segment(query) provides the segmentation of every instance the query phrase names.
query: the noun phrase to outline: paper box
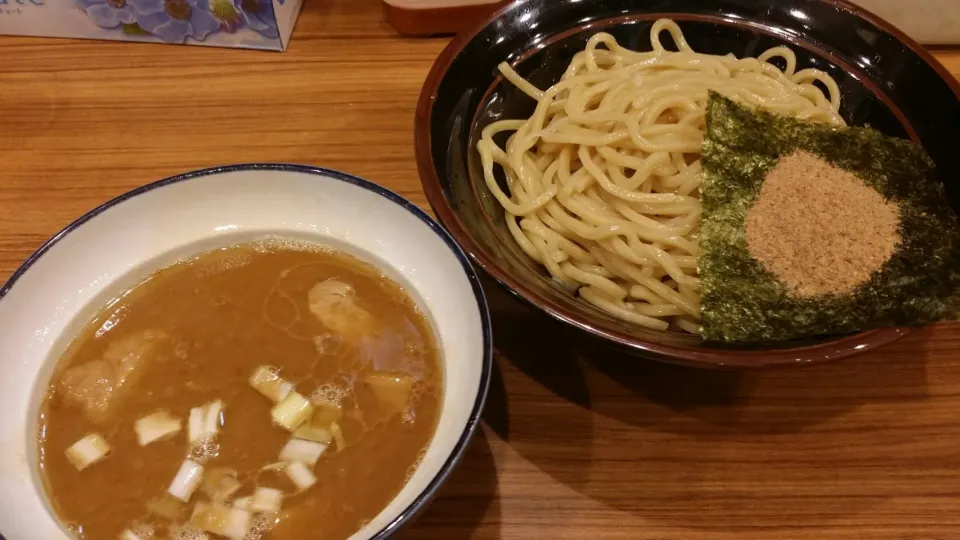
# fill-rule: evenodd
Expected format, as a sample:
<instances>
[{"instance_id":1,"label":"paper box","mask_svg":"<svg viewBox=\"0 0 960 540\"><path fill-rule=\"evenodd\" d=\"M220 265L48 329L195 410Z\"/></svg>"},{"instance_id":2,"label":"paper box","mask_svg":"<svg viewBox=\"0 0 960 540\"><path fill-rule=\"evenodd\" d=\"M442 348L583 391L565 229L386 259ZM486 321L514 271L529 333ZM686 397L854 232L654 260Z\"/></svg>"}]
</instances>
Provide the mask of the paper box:
<instances>
[{"instance_id":1,"label":"paper box","mask_svg":"<svg viewBox=\"0 0 960 540\"><path fill-rule=\"evenodd\" d=\"M302 0L0 0L0 34L80 38L150 42L182 43L200 45L278 50L285 49L301 6Z\"/></svg>"}]
</instances>

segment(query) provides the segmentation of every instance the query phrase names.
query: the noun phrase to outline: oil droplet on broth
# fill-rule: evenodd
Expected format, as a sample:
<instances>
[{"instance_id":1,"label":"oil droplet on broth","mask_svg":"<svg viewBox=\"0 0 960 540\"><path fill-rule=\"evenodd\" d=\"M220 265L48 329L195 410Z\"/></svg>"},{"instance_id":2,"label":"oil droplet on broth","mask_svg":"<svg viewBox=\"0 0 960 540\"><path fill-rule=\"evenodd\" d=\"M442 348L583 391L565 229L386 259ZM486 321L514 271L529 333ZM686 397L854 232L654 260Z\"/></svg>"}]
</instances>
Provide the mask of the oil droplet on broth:
<instances>
[{"instance_id":1,"label":"oil droplet on broth","mask_svg":"<svg viewBox=\"0 0 960 540\"><path fill-rule=\"evenodd\" d=\"M173 349L175 357L181 360L186 360L188 356L189 350L189 344L186 340L178 339L175 344Z\"/></svg>"},{"instance_id":2,"label":"oil droplet on broth","mask_svg":"<svg viewBox=\"0 0 960 540\"><path fill-rule=\"evenodd\" d=\"M321 356L337 356L342 353L343 344L342 339L331 334L325 334L314 337L314 343L317 353Z\"/></svg>"},{"instance_id":3,"label":"oil droplet on broth","mask_svg":"<svg viewBox=\"0 0 960 540\"><path fill-rule=\"evenodd\" d=\"M213 438L206 438L195 444L189 451L189 458L201 465L217 457L220 449L219 445Z\"/></svg>"},{"instance_id":4,"label":"oil droplet on broth","mask_svg":"<svg viewBox=\"0 0 960 540\"><path fill-rule=\"evenodd\" d=\"M85 540L85 535L84 530L82 525L74 523L67 523L66 527L70 534L74 536L78 540Z\"/></svg>"},{"instance_id":5,"label":"oil droplet on broth","mask_svg":"<svg viewBox=\"0 0 960 540\"><path fill-rule=\"evenodd\" d=\"M259 540L276 525L278 519L275 514L259 513L254 515L251 524L250 529L244 539L245 540Z\"/></svg>"},{"instance_id":6,"label":"oil droplet on broth","mask_svg":"<svg viewBox=\"0 0 960 540\"><path fill-rule=\"evenodd\" d=\"M139 523L134 526L130 529L133 534L139 538L144 539L149 539L153 538L156 534L156 529L153 525L146 523Z\"/></svg>"},{"instance_id":7,"label":"oil droplet on broth","mask_svg":"<svg viewBox=\"0 0 960 540\"><path fill-rule=\"evenodd\" d=\"M189 525L176 525L171 527L169 532L172 540L204 540L209 537L199 528Z\"/></svg>"},{"instance_id":8,"label":"oil droplet on broth","mask_svg":"<svg viewBox=\"0 0 960 540\"><path fill-rule=\"evenodd\" d=\"M316 404L329 404L336 407L343 407L344 401L350 394L348 390L332 383L324 383L317 387L311 395L310 400Z\"/></svg>"},{"instance_id":9,"label":"oil droplet on broth","mask_svg":"<svg viewBox=\"0 0 960 540\"><path fill-rule=\"evenodd\" d=\"M230 250L226 248L206 255L209 259L195 267L197 274L203 277L207 277L227 272L231 270L239 268L251 263L253 259L251 253L241 250ZM204 258L198 258L194 260L204 261Z\"/></svg>"}]
</instances>

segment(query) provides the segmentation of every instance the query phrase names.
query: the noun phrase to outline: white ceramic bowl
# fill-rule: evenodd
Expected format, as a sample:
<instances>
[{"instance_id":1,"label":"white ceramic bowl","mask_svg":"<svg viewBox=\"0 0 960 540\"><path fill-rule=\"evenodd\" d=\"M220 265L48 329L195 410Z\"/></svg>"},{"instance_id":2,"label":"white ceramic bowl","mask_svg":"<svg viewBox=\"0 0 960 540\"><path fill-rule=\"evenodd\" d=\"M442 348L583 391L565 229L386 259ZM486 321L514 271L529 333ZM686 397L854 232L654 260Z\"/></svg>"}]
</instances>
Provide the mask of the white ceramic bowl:
<instances>
[{"instance_id":1,"label":"white ceramic bowl","mask_svg":"<svg viewBox=\"0 0 960 540\"><path fill-rule=\"evenodd\" d=\"M476 275L465 255L448 234L425 213L401 197L364 180L333 171L296 165L254 164L203 170L149 184L95 209L66 228L30 257L0 290L0 533L8 540L58 540L70 538L51 511L37 472L35 431L40 398L60 354L86 321L108 301L155 271L187 255L269 234L315 240L362 258L402 284L431 322L442 353L445 377L444 399L436 433L418 470L394 500L351 540L381 539L391 535L426 505L460 458L477 425L487 390L493 358L488 309Z\"/></svg>"}]
</instances>

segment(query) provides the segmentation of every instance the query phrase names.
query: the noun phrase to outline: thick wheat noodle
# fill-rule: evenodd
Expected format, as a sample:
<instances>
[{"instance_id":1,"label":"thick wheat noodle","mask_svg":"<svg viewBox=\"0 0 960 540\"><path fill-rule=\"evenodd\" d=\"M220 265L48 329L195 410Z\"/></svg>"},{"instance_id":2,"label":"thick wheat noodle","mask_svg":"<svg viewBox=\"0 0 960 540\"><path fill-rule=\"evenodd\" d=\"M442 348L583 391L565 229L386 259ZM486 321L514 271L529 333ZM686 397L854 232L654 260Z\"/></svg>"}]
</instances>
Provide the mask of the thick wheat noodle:
<instances>
[{"instance_id":1,"label":"thick wheat noodle","mask_svg":"<svg viewBox=\"0 0 960 540\"><path fill-rule=\"evenodd\" d=\"M610 34L597 33L588 40L584 50L576 54L558 83L541 91L504 63L499 68L505 78L538 103L527 120L501 120L484 127L478 146L487 187L505 210L508 229L524 253L544 266L553 277L592 304L618 318L653 329L696 332L699 325L698 237L700 214L700 155L709 89L760 109L814 121L841 124L839 87L831 77L816 69L797 70L796 55L787 47L775 47L754 58L700 54L692 50L675 22L665 19L655 22L650 32L651 52L638 52L622 48ZM660 38L667 31L678 49L667 50ZM501 189L494 172L497 165L503 170L507 189ZM494 139L500 132L513 132L502 148ZM786 66L783 70L770 62L778 59Z\"/></svg>"}]
</instances>

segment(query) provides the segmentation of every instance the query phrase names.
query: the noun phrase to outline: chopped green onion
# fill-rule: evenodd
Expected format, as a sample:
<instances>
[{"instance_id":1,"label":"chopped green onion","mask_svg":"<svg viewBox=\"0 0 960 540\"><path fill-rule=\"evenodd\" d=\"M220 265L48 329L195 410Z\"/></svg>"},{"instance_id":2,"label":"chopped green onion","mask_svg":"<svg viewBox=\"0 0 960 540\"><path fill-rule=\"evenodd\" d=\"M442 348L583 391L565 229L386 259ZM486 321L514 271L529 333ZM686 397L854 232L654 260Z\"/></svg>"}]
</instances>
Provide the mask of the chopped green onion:
<instances>
[{"instance_id":1,"label":"chopped green onion","mask_svg":"<svg viewBox=\"0 0 960 540\"><path fill-rule=\"evenodd\" d=\"M80 471L99 461L108 455L110 451L110 447L101 435L94 433L89 433L71 446L65 451L66 457L75 468Z\"/></svg>"},{"instance_id":2,"label":"chopped green onion","mask_svg":"<svg viewBox=\"0 0 960 540\"><path fill-rule=\"evenodd\" d=\"M234 470L226 468L218 467L209 470L204 474L201 489L213 502L223 502L227 500L243 486L237 479L237 474Z\"/></svg>"},{"instance_id":3,"label":"chopped green onion","mask_svg":"<svg viewBox=\"0 0 960 540\"><path fill-rule=\"evenodd\" d=\"M347 447L346 442L341 429L337 423L333 423L330 427L330 430L337 447L337 452L343 451Z\"/></svg>"},{"instance_id":4,"label":"chopped green onion","mask_svg":"<svg viewBox=\"0 0 960 540\"><path fill-rule=\"evenodd\" d=\"M168 490L169 494L185 502L189 501L192 495L199 485L202 479L204 470L203 466L187 458L182 464Z\"/></svg>"},{"instance_id":5,"label":"chopped green onion","mask_svg":"<svg viewBox=\"0 0 960 540\"><path fill-rule=\"evenodd\" d=\"M278 471L282 470L287 466L287 462L283 461L278 461L280 462L275 462L261 467L260 471Z\"/></svg>"},{"instance_id":6,"label":"chopped green onion","mask_svg":"<svg viewBox=\"0 0 960 540\"><path fill-rule=\"evenodd\" d=\"M249 381L250 385L261 394L275 403L282 401L293 389L293 384L281 378L274 367L266 366L259 366L254 372Z\"/></svg>"},{"instance_id":7,"label":"chopped green onion","mask_svg":"<svg viewBox=\"0 0 960 540\"><path fill-rule=\"evenodd\" d=\"M289 431L293 432L310 417L313 412L313 405L297 392L292 391L281 401L272 408L271 415L274 422Z\"/></svg>"},{"instance_id":8,"label":"chopped green onion","mask_svg":"<svg viewBox=\"0 0 960 540\"><path fill-rule=\"evenodd\" d=\"M198 501L195 505L190 517L189 521L193 526L201 527L203 519L210 505L209 503L202 501Z\"/></svg>"},{"instance_id":9,"label":"chopped green onion","mask_svg":"<svg viewBox=\"0 0 960 540\"><path fill-rule=\"evenodd\" d=\"M287 475L300 491L304 491L316 483L317 479L306 465L300 462L292 462L285 467L284 471Z\"/></svg>"},{"instance_id":10,"label":"chopped green onion","mask_svg":"<svg viewBox=\"0 0 960 540\"><path fill-rule=\"evenodd\" d=\"M320 443L329 444L332 440L332 436L329 430L316 426L309 422L302 424L294 433L294 436L298 438Z\"/></svg>"},{"instance_id":11,"label":"chopped green onion","mask_svg":"<svg viewBox=\"0 0 960 540\"><path fill-rule=\"evenodd\" d=\"M146 507L149 514L167 519L171 521L177 521L181 515L183 507L183 502L169 494L165 494L159 498L152 499L147 503Z\"/></svg>"},{"instance_id":12,"label":"chopped green onion","mask_svg":"<svg viewBox=\"0 0 960 540\"><path fill-rule=\"evenodd\" d=\"M323 452L327 449L327 444L296 438L291 438L282 449L279 456L280 460L291 462L299 462L314 466Z\"/></svg>"},{"instance_id":13,"label":"chopped green onion","mask_svg":"<svg viewBox=\"0 0 960 540\"><path fill-rule=\"evenodd\" d=\"M223 419L222 415L223 407L223 403L220 399L200 407L191 408L188 424L188 439L191 444L195 445L205 439L211 439L217 436L219 429L223 424Z\"/></svg>"},{"instance_id":14,"label":"chopped green onion","mask_svg":"<svg viewBox=\"0 0 960 540\"><path fill-rule=\"evenodd\" d=\"M232 507L243 510L249 510L253 500L251 496L246 496L248 497L243 497L235 499L232 504Z\"/></svg>"},{"instance_id":15,"label":"chopped green onion","mask_svg":"<svg viewBox=\"0 0 960 540\"><path fill-rule=\"evenodd\" d=\"M223 404L221 400L217 400L207 405L204 416L203 438L211 438L216 436L220 428L223 424L222 419L222 414Z\"/></svg>"},{"instance_id":16,"label":"chopped green onion","mask_svg":"<svg viewBox=\"0 0 960 540\"><path fill-rule=\"evenodd\" d=\"M250 529L252 514L246 510L215 504L205 505L195 512L194 523L198 524L203 530L234 540L243 540L247 535Z\"/></svg>"},{"instance_id":17,"label":"chopped green onion","mask_svg":"<svg viewBox=\"0 0 960 540\"><path fill-rule=\"evenodd\" d=\"M199 442L203 435L205 408L203 407L195 407L190 410L188 422L188 439L191 445Z\"/></svg>"},{"instance_id":18,"label":"chopped green onion","mask_svg":"<svg viewBox=\"0 0 960 540\"><path fill-rule=\"evenodd\" d=\"M250 508L253 512L268 513L274 513L279 512L283 495L282 491L275 489L263 487L259 487L255 490Z\"/></svg>"},{"instance_id":19,"label":"chopped green onion","mask_svg":"<svg viewBox=\"0 0 960 540\"><path fill-rule=\"evenodd\" d=\"M314 392L310 397L311 403L315 406L315 411L311 419L311 424L320 427L327 428L342 417L343 411L341 402L346 392L339 389L336 390L336 394L332 395L329 387L322 391L322 387Z\"/></svg>"},{"instance_id":20,"label":"chopped green onion","mask_svg":"<svg viewBox=\"0 0 960 540\"><path fill-rule=\"evenodd\" d=\"M139 445L143 446L178 433L182 427L181 420L172 416L165 411L159 411L155 413L140 419L135 422L135 429Z\"/></svg>"}]
</instances>

